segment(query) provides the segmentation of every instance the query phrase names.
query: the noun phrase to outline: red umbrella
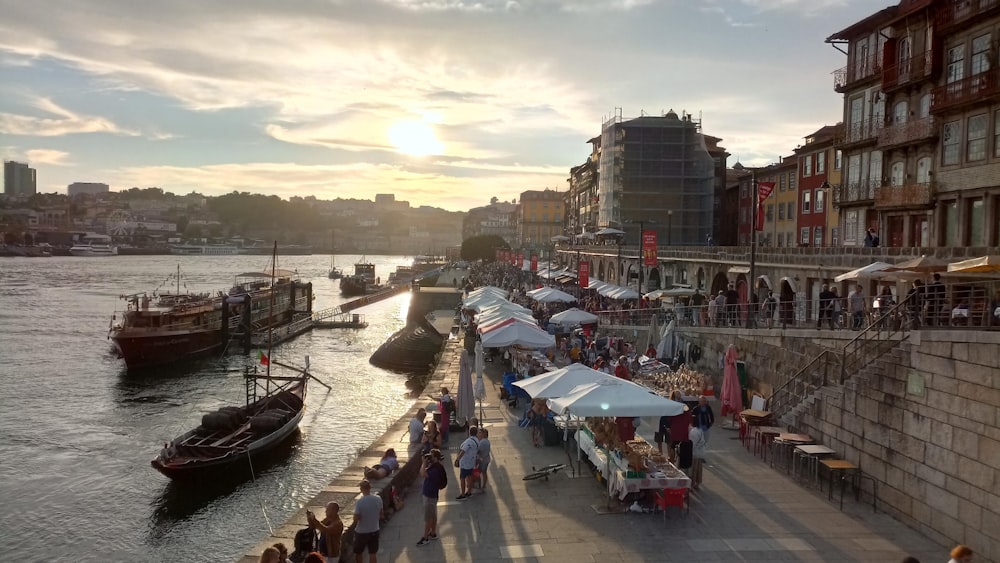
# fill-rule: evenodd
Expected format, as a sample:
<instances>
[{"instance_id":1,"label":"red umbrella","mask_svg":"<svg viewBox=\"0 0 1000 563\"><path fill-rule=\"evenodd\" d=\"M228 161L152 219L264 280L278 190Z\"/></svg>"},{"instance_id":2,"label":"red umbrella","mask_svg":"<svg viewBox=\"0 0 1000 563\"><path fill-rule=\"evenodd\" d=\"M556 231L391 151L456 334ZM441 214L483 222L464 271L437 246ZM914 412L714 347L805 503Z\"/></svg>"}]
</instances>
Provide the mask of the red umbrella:
<instances>
[{"instance_id":1,"label":"red umbrella","mask_svg":"<svg viewBox=\"0 0 1000 563\"><path fill-rule=\"evenodd\" d=\"M722 404L721 411L721 415L725 416L730 413L736 414L743 410L742 390L737 373L737 367L736 367L738 356L735 346L730 345L725 355L724 362L724 379L722 385L720 399Z\"/></svg>"}]
</instances>

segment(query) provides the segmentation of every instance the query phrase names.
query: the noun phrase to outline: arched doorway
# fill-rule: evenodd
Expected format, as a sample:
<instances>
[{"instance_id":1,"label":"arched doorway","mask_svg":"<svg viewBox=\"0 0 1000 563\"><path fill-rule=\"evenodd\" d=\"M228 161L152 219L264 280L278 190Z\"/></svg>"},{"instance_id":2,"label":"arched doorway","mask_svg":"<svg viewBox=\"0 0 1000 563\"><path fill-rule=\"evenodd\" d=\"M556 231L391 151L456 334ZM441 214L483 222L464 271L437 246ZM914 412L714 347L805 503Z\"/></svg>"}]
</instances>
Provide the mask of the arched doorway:
<instances>
[{"instance_id":1,"label":"arched doorway","mask_svg":"<svg viewBox=\"0 0 1000 563\"><path fill-rule=\"evenodd\" d=\"M794 302L797 287L793 278L783 277L780 286L779 309L779 320L784 325L794 324L795 319L794 312Z\"/></svg>"},{"instance_id":2,"label":"arched doorway","mask_svg":"<svg viewBox=\"0 0 1000 563\"><path fill-rule=\"evenodd\" d=\"M699 267L697 271L696 278L696 289L700 289L700 290L704 291L705 287L706 274L704 268Z\"/></svg>"},{"instance_id":3,"label":"arched doorway","mask_svg":"<svg viewBox=\"0 0 1000 563\"><path fill-rule=\"evenodd\" d=\"M738 274L736 282L736 288L738 296L739 312L739 321L740 325L746 327L749 313L749 289L746 278L744 274Z\"/></svg>"},{"instance_id":4,"label":"arched doorway","mask_svg":"<svg viewBox=\"0 0 1000 563\"><path fill-rule=\"evenodd\" d=\"M644 293L662 288L661 275L658 267L654 267L649 270L648 277L645 281L646 289L644 289L642 293Z\"/></svg>"},{"instance_id":5,"label":"arched doorway","mask_svg":"<svg viewBox=\"0 0 1000 563\"><path fill-rule=\"evenodd\" d=\"M605 273L605 264L602 260L598 265L598 270L596 273L596 277L602 281L606 280Z\"/></svg>"},{"instance_id":6,"label":"arched doorway","mask_svg":"<svg viewBox=\"0 0 1000 563\"><path fill-rule=\"evenodd\" d=\"M713 279L711 287L710 295L714 296L718 294L719 291L725 291L728 287L729 281L727 276L725 272L718 272Z\"/></svg>"}]
</instances>

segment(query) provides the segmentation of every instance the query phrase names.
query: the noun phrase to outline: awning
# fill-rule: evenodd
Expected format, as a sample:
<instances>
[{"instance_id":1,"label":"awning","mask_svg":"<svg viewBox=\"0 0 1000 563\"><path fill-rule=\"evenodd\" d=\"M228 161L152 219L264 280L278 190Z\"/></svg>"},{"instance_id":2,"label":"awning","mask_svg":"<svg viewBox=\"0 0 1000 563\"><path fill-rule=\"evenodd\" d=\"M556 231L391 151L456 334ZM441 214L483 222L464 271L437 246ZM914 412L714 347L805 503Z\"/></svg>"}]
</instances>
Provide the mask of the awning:
<instances>
[{"instance_id":1,"label":"awning","mask_svg":"<svg viewBox=\"0 0 1000 563\"><path fill-rule=\"evenodd\" d=\"M781 277L781 282L787 282L789 286L793 293L797 293L798 291L796 281L791 277Z\"/></svg>"},{"instance_id":2,"label":"awning","mask_svg":"<svg viewBox=\"0 0 1000 563\"><path fill-rule=\"evenodd\" d=\"M728 269L728 273L733 274L749 274L750 270L749 266L732 266Z\"/></svg>"},{"instance_id":3,"label":"awning","mask_svg":"<svg viewBox=\"0 0 1000 563\"><path fill-rule=\"evenodd\" d=\"M773 287L772 283L767 275L759 275L758 278L758 288L762 285L773 291Z\"/></svg>"}]
</instances>

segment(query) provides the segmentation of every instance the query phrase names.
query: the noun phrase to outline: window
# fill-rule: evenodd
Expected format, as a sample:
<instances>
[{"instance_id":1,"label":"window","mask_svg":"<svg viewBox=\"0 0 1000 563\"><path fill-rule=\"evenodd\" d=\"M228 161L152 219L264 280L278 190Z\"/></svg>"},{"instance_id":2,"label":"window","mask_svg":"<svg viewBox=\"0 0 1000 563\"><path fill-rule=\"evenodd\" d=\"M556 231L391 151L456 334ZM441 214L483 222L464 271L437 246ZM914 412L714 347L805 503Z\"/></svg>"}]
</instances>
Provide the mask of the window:
<instances>
[{"instance_id":1,"label":"window","mask_svg":"<svg viewBox=\"0 0 1000 563\"><path fill-rule=\"evenodd\" d=\"M836 150L834 156L835 156L834 163L834 170L841 170L842 166L842 150Z\"/></svg>"},{"instance_id":2,"label":"window","mask_svg":"<svg viewBox=\"0 0 1000 563\"><path fill-rule=\"evenodd\" d=\"M968 121L968 136L966 156L967 161L977 161L986 159L987 114L981 114L979 115L970 117Z\"/></svg>"},{"instance_id":3,"label":"window","mask_svg":"<svg viewBox=\"0 0 1000 563\"><path fill-rule=\"evenodd\" d=\"M774 205L772 204L768 204L766 210L766 220L769 222L774 221Z\"/></svg>"},{"instance_id":4,"label":"window","mask_svg":"<svg viewBox=\"0 0 1000 563\"><path fill-rule=\"evenodd\" d=\"M932 96L929 92L920 98L919 103L919 118L925 118L929 117L930 113L930 108Z\"/></svg>"},{"instance_id":5,"label":"window","mask_svg":"<svg viewBox=\"0 0 1000 563\"><path fill-rule=\"evenodd\" d=\"M784 202L778 204L778 219L782 221L786 219L785 206Z\"/></svg>"},{"instance_id":6,"label":"window","mask_svg":"<svg viewBox=\"0 0 1000 563\"><path fill-rule=\"evenodd\" d=\"M795 220L795 202L787 202L787 220Z\"/></svg>"},{"instance_id":7,"label":"window","mask_svg":"<svg viewBox=\"0 0 1000 563\"><path fill-rule=\"evenodd\" d=\"M958 202L953 200L944 204L944 234L945 238L944 243L945 246L955 247L960 245L959 239L958 222Z\"/></svg>"},{"instance_id":8,"label":"window","mask_svg":"<svg viewBox=\"0 0 1000 563\"><path fill-rule=\"evenodd\" d=\"M848 210L846 216L844 224L845 230L845 235L844 240L845 244L856 244L858 231L859 213L857 210Z\"/></svg>"},{"instance_id":9,"label":"window","mask_svg":"<svg viewBox=\"0 0 1000 563\"><path fill-rule=\"evenodd\" d=\"M995 112L994 118L994 157L1000 157L1000 110Z\"/></svg>"},{"instance_id":10,"label":"window","mask_svg":"<svg viewBox=\"0 0 1000 563\"><path fill-rule=\"evenodd\" d=\"M905 163L900 161L892 163L890 178L890 186L902 186L904 182L905 168Z\"/></svg>"},{"instance_id":11,"label":"window","mask_svg":"<svg viewBox=\"0 0 1000 563\"><path fill-rule=\"evenodd\" d=\"M815 204L814 208L816 213L820 213L824 211L825 194L825 190L821 189L817 189L815 192Z\"/></svg>"},{"instance_id":12,"label":"window","mask_svg":"<svg viewBox=\"0 0 1000 563\"><path fill-rule=\"evenodd\" d=\"M808 177L812 175L812 155L808 155L802 159L803 165L803 176Z\"/></svg>"},{"instance_id":13,"label":"window","mask_svg":"<svg viewBox=\"0 0 1000 563\"><path fill-rule=\"evenodd\" d=\"M823 226L815 226L813 230L813 245L818 247L823 245Z\"/></svg>"},{"instance_id":14,"label":"window","mask_svg":"<svg viewBox=\"0 0 1000 563\"><path fill-rule=\"evenodd\" d=\"M807 190L802 192L802 214L810 213L811 209L811 192ZM807 239L805 242L808 242L808 236Z\"/></svg>"},{"instance_id":15,"label":"window","mask_svg":"<svg viewBox=\"0 0 1000 563\"><path fill-rule=\"evenodd\" d=\"M777 242L777 246L780 247L784 247L785 245L785 233L781 232L783 233L778 233Z\"/></svg>"},{"instance_id":16,"label":"window","mask_svg":"<svg viewBox=\"0 0 1000 563\"><path fill-rule=\"evenodd\" d=\"M942 131L942 164L947 165L958 164L960 156L960 136L959 138L960 129L958 121L953 121L944 124Z\"/></svg>"},{"instance_id":17,"label":"window","mask_svg":"<svg viewBox=\"0 0 1000 563\"><path fill-rule=\"evenodd\" d=\"M788 174L788 179L789 191L793 191L796 190L796 178L795 173L792 173Z\"/></svg>"},{"instance_id":18,"label":"window","mask_svg":"<svg viewBox=\"0 0 1000 563\"><path fill-rule=\"evenodd\" d=\"M917 175L916 180L918 184L926 184L930 183L931 177L931 167L932 161L931 157L922 157L917 160Z\"/></svg>"},{"instance_id":19,"label":"window","mask_svg":"<svg viewBox=\"0 0 1000 563\"><path fill-rule=\"evenodd\" d=\"M987 34L974 38L972 42L972 47L971 70L970 75L973 76L986 72L990 67L989 63L990 47L990 34Z\"/></svg>"},{"instance_id":20,"label":"window","mask_svg":"<svg viewBox=\"0 0 1000 563\"><path fill-rule=\"evenodd\" d=\"M978 198L969 202L968 217L969 219L968 246L985 246L986 240L986 233L984 221L984 202L982 198Z\"/></svg>"},{"instance_id":21,"label":"window","mask_svg":"<svg viewBox=\"0 0 1000 563\"><path fill-rule=\"evenodd\" d=\"M805 245L809 245L811 231L810 227L802 227L800 230L800 244Z\"/></svg>"},{"instance_id":22,"label":"window","mask_svg":"<svg viewBox=\"0 0 1000 563\"><path fill-rule=\"evenodd\" d=\"M960 81L964 78L964 57L965 45L961 44L948 50L947 55L947 60L946 83L949 84Z\"/></svg>"},{"instance_id":23,"label":"window","mask_svg":"<svg viewBox=\"0 0 1000 563\"><path fill-rule=\"evenodd\" d=\"M817 153L816 158L817 159L816 166L816 170L817 174L823 174L825 171L825 158L826 154L824 150L824 152Z\"/></svg>"},{"instance_id":24,"label":"window","mask_svg":"<svg viewBox=\"0 0 1000 563\"><path fill-rule=\"evenodd\" d=\"M907 121L909 110L907 100L903 100L896 103L893 108L893 124L898 125L905 124Z\"/></svg>"},{"instance_id":25,"label":"window","mask_svg":"<svg viewBox=\"0 0 1000 563\"><path fill-rule=\"evenodd\" d=\"M748 194L748 188L746 182L741 181L740 184L740 197L742 198L746 198Z\"/></svg>"},{"instance_id":26,"label":"window","mask_svg":"<svg viewBox=\"0 0 1000 563\"><path fill-rule=\"evenodd\" d=\"M786 191L786 178L784 174L780 175L779 176L779 191L782 192ZM998 119L1000 119L1000 112L998 112Z\"/></svg>"}]
</instances>

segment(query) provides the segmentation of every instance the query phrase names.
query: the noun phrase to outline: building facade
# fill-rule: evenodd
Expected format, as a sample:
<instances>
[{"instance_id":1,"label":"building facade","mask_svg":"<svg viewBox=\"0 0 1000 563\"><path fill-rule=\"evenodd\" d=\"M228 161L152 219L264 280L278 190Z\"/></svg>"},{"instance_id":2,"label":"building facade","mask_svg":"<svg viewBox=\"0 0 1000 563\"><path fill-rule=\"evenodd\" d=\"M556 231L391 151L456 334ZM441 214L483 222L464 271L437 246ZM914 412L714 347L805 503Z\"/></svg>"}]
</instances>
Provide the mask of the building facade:
<instances>
[{"instance_id":1,"label":"building facade","mask_svg":"<svg viewBox=\"0 0 1000 563\"><path fill-rule=\"evenodd\" d=\"M626 244L639 245L640 228L656 231L658 244L687 245L702 245L713 232L716 182L715 163L702 134L700 122L688 114L678 115L672 110L661 116L643 116L631 119L623 119L619 110L603 124L601 136L591 141L598 144L598 228L613 227L625 231Z\"/></svg>"},{"instance_id":2,"label":"building facade","mask_svg":"<svg viewBox=\"0 0 1000 563\"><path fill-rule=\"evenodd\" d=\"M797 226L796 222L798 201L797 193L798 169L798 160L794 156L780 157L778 162L754 170L758 182L773 182L775 187L770 197L762 202L765 212L764 230L758 238L762 246L787 247L797 245Z\"/></svg>"},{"instance_id":3,"label":"building facade","mask_svg":"<svg viewBox=\"0 0 1000 563\"><path fill-rule=\"evenodd\" d=\"M25 196L37 194L36 170L25 163L4 160L4 194L10 196Z\"/></svg>"},{"instance_id":4,"label":"building facade","mask_svg":"<svg viewBox=\"0 0 1000 563\"><path fill-rule=\"evenodd\" d=\"M840 183L839 170L834 169L840 164L836 157L835 145L841 137L842 127L838 125L823 127L805 138L805 144L794 150L798 163L798 188L796 232L798 246L840 246L839 214L831 204L832 189Z\"/></svg>"},{"instance_id":5,"label":"building facade","mask_svg":"<svg viewBox=\"0 0 1000 563\"><path fill-rule=\"evenodd\" d=\"M559 235L563 232L564 218L564 194L554 190L548 189L543 191L533 190L525 191L520 194L520 203L517 210L517 235L518 247L541 248L550 245L552 237Z\"/></svg>"},{"instance_id":6,"label":"building facade","mask_svg":"<svg viewBox=\"0 0 1000 563\"><path fill-rule=\"evenodd\" d=\"M489 235L501 236L510 246L516 245L517 238L516 217L517 204L493 201L489 205L472 209L463 217L462 236L463 240L476 236Z\"/></svg>"},{"instance_id":7,"label":"building facade","mask_svg":"<svg viewBox=\"0 0 1000 563\"><path fill-rule=\"evenodd\" d=\"M75 182L67 186L67 195L72 198L72 197L86 194L90 195L105 194L110 193L109 185L105 183L89 182Z\"/></svg>"},{"instance_id":8,"label":"building facade","mask_svg":"<svg viewBox=\"0 0 1000 563\"><path fill-rule=\"evenodd\" d=\"M572 234L586 232L593 232L597 231L599 202L598 179L599 143L597 139L590 139L592 153L583 164L572 168L568 179L569 189L564 195L564 232L559 234Z\"/></svg>"}]
</instances>

